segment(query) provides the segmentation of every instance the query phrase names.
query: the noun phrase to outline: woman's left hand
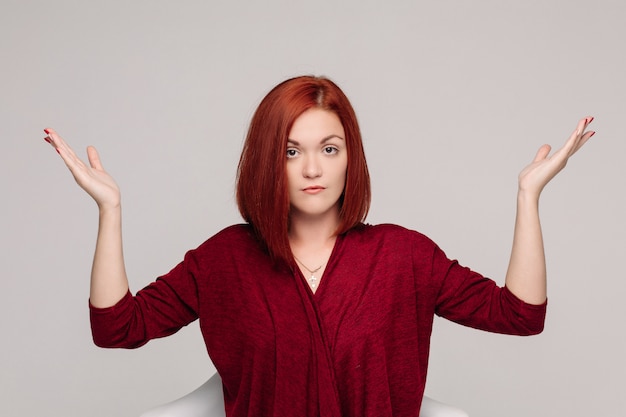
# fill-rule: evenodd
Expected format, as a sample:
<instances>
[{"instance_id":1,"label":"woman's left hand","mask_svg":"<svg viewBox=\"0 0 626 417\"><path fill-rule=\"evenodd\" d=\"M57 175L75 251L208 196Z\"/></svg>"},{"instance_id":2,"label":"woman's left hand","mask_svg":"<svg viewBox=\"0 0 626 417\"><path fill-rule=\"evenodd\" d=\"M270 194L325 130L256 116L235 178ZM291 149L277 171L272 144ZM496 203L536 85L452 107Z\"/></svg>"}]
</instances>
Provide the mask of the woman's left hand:
<instances>
[{"instance_id":1,"label":"woman's left hand","mask_svg":"<svg viewBox=\"0 0 626 417\"><path fill-rule=\"evenodd\" d=\"M594 131L585 131L588 126L592 121L594 117L587 117L580 120L575 130L571 135L562 148L550 155L551 146L546 144L540 147L532 163L523 169L519 175L519 190L538 197L541 192L547 183L553 178L566 166L568 159L582 147L595 133Z\"/></svg>"}]
</instances>

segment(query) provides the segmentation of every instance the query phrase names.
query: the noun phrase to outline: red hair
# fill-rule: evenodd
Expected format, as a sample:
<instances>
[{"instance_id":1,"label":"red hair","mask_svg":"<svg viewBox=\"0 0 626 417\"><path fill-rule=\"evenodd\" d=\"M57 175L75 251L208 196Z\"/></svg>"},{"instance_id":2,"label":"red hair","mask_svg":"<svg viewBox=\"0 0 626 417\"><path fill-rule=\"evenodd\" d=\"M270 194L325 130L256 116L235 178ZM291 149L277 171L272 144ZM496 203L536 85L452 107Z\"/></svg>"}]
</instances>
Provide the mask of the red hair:
<instances>
[{"instance_id":1,"label":"red hair","mask_svg":"<svg viewBox=\"0 0 626 417\"><path fill-rule=\"evenodd\" d=\"M328 79L322 77L302 76L284 81L272 89L261 102L252 118L239 162L237 179L236 198L241 215L253 228L257 236L274 260L286 262L288 266L294 262L288 238L290 202L287 187L286 162L287 138L295 120L308 109L319 108L333 112L339 117L344 129L348 160L345 189L340 200L340 223L335 233L342 234L364 221L369 209L371 193L369 175L362 143L362 138L355 113L348 99L339 87Z\"/></svg>"}]
</instances>

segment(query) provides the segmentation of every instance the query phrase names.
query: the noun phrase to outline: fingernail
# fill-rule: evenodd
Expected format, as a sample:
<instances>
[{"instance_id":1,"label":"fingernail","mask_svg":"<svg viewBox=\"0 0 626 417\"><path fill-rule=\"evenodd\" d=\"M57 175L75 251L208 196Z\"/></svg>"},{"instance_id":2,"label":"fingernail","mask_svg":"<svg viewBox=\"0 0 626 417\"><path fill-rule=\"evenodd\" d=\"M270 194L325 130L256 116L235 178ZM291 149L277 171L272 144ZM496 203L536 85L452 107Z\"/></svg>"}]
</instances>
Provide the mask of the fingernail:
<instances>
[{"instance_id":1,"label":"fingernail","mask_svg":"<svg viewBox=\"0 0 626 417\"><path fill-rule=\"evenodd\" d=\"M587 123L589 124L590 123L594 120L594 117L590 117L592 118L589 118Z\"/></svg>"},{"instance_id":2,"label":"fingernail","mask_svg":"<svg viewBox=\"0 0 626 417\"><path fill-rule=\"evenodd\" d=\"M60 152L58 148L55 148L56 152L60 155Z\"/></svg>"},{"instance_id":3,"label":"fingernail","mask_svg":"<svg viewBox=\"0 0 626 417\"><path fill-rule=\"evenodd\" d=\"M590 138L595 135L596 132L594 131L592 131L590 136L588 137Z\"/></svg>"},{"instance_id":4,"label":"fingernail","mask_svg":"<svg viewBox=\"0 0 626 417\"><path fill-rule=\"evenodd\" d=\"M44 139L47 143L51 143L51 141L48 137L44 137Z\"/></svg>"},{"instance_id":5,"label":"fingernail","mask_svg":"<svg viewBox=\"0 0 626 417\"><path fill-rule=\"evenodd\" d=\"M49 129L44 129L44 131L47 135L48 134L50 133Z\"/></svg>"}]
</instances>

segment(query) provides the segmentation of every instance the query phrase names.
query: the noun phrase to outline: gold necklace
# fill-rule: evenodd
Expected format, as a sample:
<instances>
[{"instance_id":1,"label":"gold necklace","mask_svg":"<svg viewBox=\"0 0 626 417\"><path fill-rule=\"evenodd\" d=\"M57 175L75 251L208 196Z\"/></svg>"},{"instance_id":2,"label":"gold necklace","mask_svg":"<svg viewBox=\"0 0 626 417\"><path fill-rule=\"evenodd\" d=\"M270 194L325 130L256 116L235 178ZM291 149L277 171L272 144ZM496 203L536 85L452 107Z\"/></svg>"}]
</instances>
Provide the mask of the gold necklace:
<instances>
[{"instance_id":1,"label":"gold necklace","mask_svg":"<svg viewBox=\"0 0 626 417\"><path fill-rule=\"evenodd\" d=\"M315 276L316 271L317 272L323 267L324 263L317 267L318 268L312 269L308 268L305 264L296 257L294 256L295 260L308 271L311 275L307 280L308 283L311 288L314 289L318 286L318 277Z\"/></svg>"}]
</instances>

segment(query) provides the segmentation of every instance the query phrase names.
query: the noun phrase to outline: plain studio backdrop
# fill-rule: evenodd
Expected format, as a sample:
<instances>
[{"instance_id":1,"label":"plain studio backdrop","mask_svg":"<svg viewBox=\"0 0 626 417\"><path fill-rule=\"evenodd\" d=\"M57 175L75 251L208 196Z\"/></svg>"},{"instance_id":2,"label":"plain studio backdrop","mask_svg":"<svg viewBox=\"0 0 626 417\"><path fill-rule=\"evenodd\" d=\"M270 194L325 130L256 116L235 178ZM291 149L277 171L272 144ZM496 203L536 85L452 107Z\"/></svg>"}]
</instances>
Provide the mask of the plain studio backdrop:
<instances>
[{"instance_id":1,"label":"plain studio backdrop","mask_svg":"<svg viewBox=\"0 0 626 417\"><path fill-rule=\"evenodd\" d=\"M622 1L348 1L282 2L172 1L0 1L1 256L3 273L0 306L2 336L0 416L131 416L193 390L213 372L196 322L169 338L152 341L140 350L105 350L92 345L87 310L89 275L97 225L97 206L76 185L58 155L43 140L43 127L54 127L84 157L86 145L96 144L106 168L120 184L123 196L125 253L131 288L134 292L177 264L186 252L229 224L240 222L233 195L236 166L249 119L261 98L279 81L300 74L327 75L340 85L352 101L361 123L373 184L373 202L369 223L393 222L426 233L452 257L503 284L511 243L518 174L544 142L560 147L582 116L593 115L595 136L544 191L541 207L549 274L549 310L544 334L527 338L495 335L461 327L438 318L435 323L427 395L461 407L475 417L576 416L622 416L626 412L625 273L625 192L626 7Z\"/></svg>"}]
</instances>

